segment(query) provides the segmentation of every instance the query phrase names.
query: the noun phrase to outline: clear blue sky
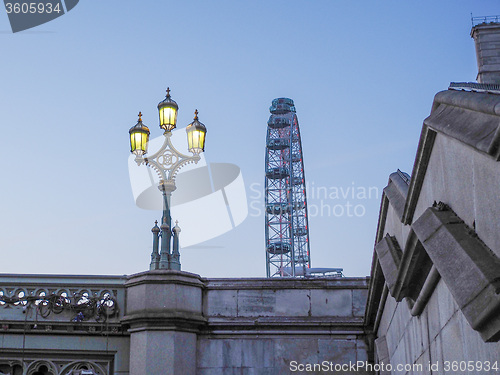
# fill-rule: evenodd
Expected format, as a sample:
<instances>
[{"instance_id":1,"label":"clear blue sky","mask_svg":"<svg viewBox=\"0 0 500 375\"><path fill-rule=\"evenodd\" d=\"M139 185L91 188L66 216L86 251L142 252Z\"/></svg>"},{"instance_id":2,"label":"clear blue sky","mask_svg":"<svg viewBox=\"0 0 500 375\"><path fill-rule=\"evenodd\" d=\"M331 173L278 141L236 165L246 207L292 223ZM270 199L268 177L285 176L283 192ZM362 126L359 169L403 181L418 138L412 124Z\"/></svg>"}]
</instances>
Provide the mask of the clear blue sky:
<instances>
[{"instance_id":1,"label":"clear blue sky","mask_svg":"<svg viewBox=\"0 0 500 375\"><path fill-rule=\"evenodd\" d=\"M477 71L473 41L470 37L470 15L500 15L499 1L353 1L323 0L307 1L148 1L82 0L73 10L58 19L25 32L12 34L5 11L0 16L0 97L2 133L0 244L2 255L0 273L130 274L148 269L151 246L151 226L160 213L135 207L126 166L129 154L128 129L135 123L140 109L154 136L158 136L156 104L161 100L168 85L180 107L179 125L190 123L195 107L208 129L206 156L210 162L231 162L241 167L250 199L257 194L249 186L263 183L266 127L271 99L284 96L295 100L302 136L307 183L326 188L378 187L378 197L351 200L350 204L361 204L367 212L361 217L310 216L310 235L313 267L343 267L347 276L369 275L381 193L390 173L399 168L410 173L423 120L429 114L434 94L447 88L450 81L475 81ZM244 223L229 233L182 252L182 269L210 277L265 276L264 216L249 216ZM346 204L346 199L328 200L325 205ZM320 205L320 200L309 197L309 205Z\"/></svg>"}]
</instances>

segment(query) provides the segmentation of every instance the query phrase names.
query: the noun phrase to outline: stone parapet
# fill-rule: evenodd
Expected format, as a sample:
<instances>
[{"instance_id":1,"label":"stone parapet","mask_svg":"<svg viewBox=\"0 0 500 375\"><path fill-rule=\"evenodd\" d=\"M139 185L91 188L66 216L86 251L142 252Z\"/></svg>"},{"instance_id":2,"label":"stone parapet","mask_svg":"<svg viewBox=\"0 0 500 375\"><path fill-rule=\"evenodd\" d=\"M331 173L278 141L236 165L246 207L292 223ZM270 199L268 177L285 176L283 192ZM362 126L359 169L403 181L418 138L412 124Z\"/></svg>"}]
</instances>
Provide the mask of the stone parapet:
<instances>
[{"instance_id":1,"label":"stone parapet","mask_svg":"<svg viewBox=\"0 0 500 375\"><path fill-rule=\"evenodd\" d=\"M200 276L186 272L169 270L154 270L130 276L125 284L127 292L126 314L121 321L130 327L130 374L183 374L187 375L196 373L196 352L197 334L206 321L202 314L202 291L204 284Z\"/></svg>"},{"instance_id":2,"label":"stone parapet","mask_svg":"<svg viewBox=\"0 0 500 375\"><path fill-rule=\"evenodd\" d=\"M9 307L0 304L2 322L0 360L0 366L9 363L10 371L24 361L29 364L30 371L42 371L46 365L55 374L66 374L65 366L79 366L94 369L97 374L109 373L138 375L147 374L176 374L189 375L222 374L228 372L271 374L289 373L294 363L345 363L370 360L363 321L369 278L286 278L210 279L186 272L167 270L153 270L129 276L88 276L0 275L0 289L9 301ZM81 321L74 321L70 315L58 310L59 300L50 300L50 305L57 309L44 321L33 314L37 299L52 295L60 299L75 294L78 301L107 294L114 296L118 309L106 322L100 322L85 318ZM11 300L14 296L32 296L32 314L23 314L23 301Z\"/></svg>"}]
</instances>

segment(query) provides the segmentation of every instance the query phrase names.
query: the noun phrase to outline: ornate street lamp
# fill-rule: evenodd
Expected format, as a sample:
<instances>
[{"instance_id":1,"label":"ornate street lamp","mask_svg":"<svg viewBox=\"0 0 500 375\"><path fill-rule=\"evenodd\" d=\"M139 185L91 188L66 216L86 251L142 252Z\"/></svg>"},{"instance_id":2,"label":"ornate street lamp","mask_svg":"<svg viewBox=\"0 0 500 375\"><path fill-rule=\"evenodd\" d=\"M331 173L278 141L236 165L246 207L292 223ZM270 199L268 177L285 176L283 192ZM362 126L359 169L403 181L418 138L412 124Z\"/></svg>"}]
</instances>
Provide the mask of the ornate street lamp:
<instances>
[{"instance_id":1,"label":"ornate street lamp","mask_svg":"<svg viewBox=\"0 0 500 375\"><path fill-rule=\"evenodd\" d=\"M148 127L142 123L142 114L143 113L139 112L139 119L136 125L132 127L129 131L130 136L131 152L137 156L141 156L147 153L147 146L149 139L150 132Z\"/></svg>"},{"instance_id":2,"label":"ornate street lamp","mask_svg":"<svg viewBox=\"0 0 500 375\"><path fill-rule=\"evenodd\" d=\"M176 126L178 107L177 103L171 99L170 92L170 88L167 88L167 93L166 97L163 101L158 104L159 117L160 121L160 128L164 129L166 133L173 130Z\"/></svg>"},{"instance_id":3,"label":"ornate street lamp","mask_svg":"<svg viewBox=\"0 0 500 375\"><path fill-rule=\"evenodd\" d=\"M204 151L205 136L206 132L206 127L202 123L198 121L198 112L199 111L195 110L195 116L193 122L187 126L186 130L188 138L188 150L194 154L197 155Z\"/></svg>"},{"instance_id":4,"label":"ornate street lamp","mask_svg":"<svg viewBox=\"0 0 500 375\"><path fill-rule=\"evenodd\" d=\"M204 151L206 128L198 119L198 113L196 109L194 121L186 127L188 142L188 150L194 155L190 156L181 153L174 147L171 141L172 131L176 126L178 107L177 103L171 99L169 87L166 98L158 104L160 128L164 130L164 143L158 151L149 157L143 157L147 152L147 145L150 133L148 127L142 123L142 113L139 111L139 119L136 125L129 130L130 138L131 152L136 155L135 160L138 165L144 164L153 169L159 176L159 188L163 196L163 215L159 228L157 221L152 229L153 237L153 248L151 259L150 269L165 269L180 270L179 236L180 230L177 221L175 228L171 227L170 202L171 193L176 189L175 179L180 169L185 165L198 162L201 158L199 154Z\"/></svg>"}]
</instances>

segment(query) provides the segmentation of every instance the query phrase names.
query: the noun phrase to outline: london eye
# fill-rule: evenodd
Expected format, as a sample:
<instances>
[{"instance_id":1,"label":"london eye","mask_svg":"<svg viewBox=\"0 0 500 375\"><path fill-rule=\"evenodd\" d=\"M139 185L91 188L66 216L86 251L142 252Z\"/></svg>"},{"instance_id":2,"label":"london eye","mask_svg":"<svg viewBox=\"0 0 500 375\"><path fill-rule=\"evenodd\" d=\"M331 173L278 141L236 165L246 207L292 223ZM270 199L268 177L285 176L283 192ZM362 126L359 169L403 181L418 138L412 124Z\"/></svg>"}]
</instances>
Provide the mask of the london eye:
<instances>
[{"instance_id":1,"label":"london eye","mask_svg":"<svg viewBox=\"0 0 500 375\"><path fill-rule=\"evenodd\" d=\"M267 126L265 169L265 208L266 262L266 269L267 277L288 277L305 276L310 266L310 251L305 178L302 149L299 125L293 100L288 98L278 98L273 100L270 109L271 114Z\"/></svg>"}]
</instances>

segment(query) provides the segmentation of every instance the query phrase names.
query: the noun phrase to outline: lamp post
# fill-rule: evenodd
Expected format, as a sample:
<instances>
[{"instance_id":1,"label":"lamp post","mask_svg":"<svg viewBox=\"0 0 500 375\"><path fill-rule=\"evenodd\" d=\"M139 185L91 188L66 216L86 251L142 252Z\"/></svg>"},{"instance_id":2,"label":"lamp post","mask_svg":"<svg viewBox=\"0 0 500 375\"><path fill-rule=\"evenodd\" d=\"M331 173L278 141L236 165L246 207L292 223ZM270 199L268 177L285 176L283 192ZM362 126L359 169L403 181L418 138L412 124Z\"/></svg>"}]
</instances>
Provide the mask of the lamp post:
<instances>
[{"instance_id":1,"label":"lamp post","mask_svg":"<svg viewBox=\"0 0 500 375\"><path fill-rule=\"evenodd\" d=\"M142 113L139 111L139 119L136 125L129 130L130 138L131 152L136 155L135 160L138 165L144 164L154 170L159 176L159 188L163 196L163 214L159 228L157 220L152 230L153 236L153 247L150 266L150 270L163 269L180 270L179 235L181 231L177 223L172 229L172 221L170 211L170 200L172 192L176 189L175 179L180 169L185 165L192 163L197 163L200 159L200 153L204 151L206 128L198 119L198 113L196 109L194 120L186 128L188 143L188 149L192 156L184 155L175 148L171 142L172 130L176 128L178 105L170 96L170 90L168 87L166 98L158 104L159 118L159 127L164 130L164 143L158 151L149 157L144 157L147 151L150 132L148 127L142 123Z\"/></svg>"}]
</instances>

